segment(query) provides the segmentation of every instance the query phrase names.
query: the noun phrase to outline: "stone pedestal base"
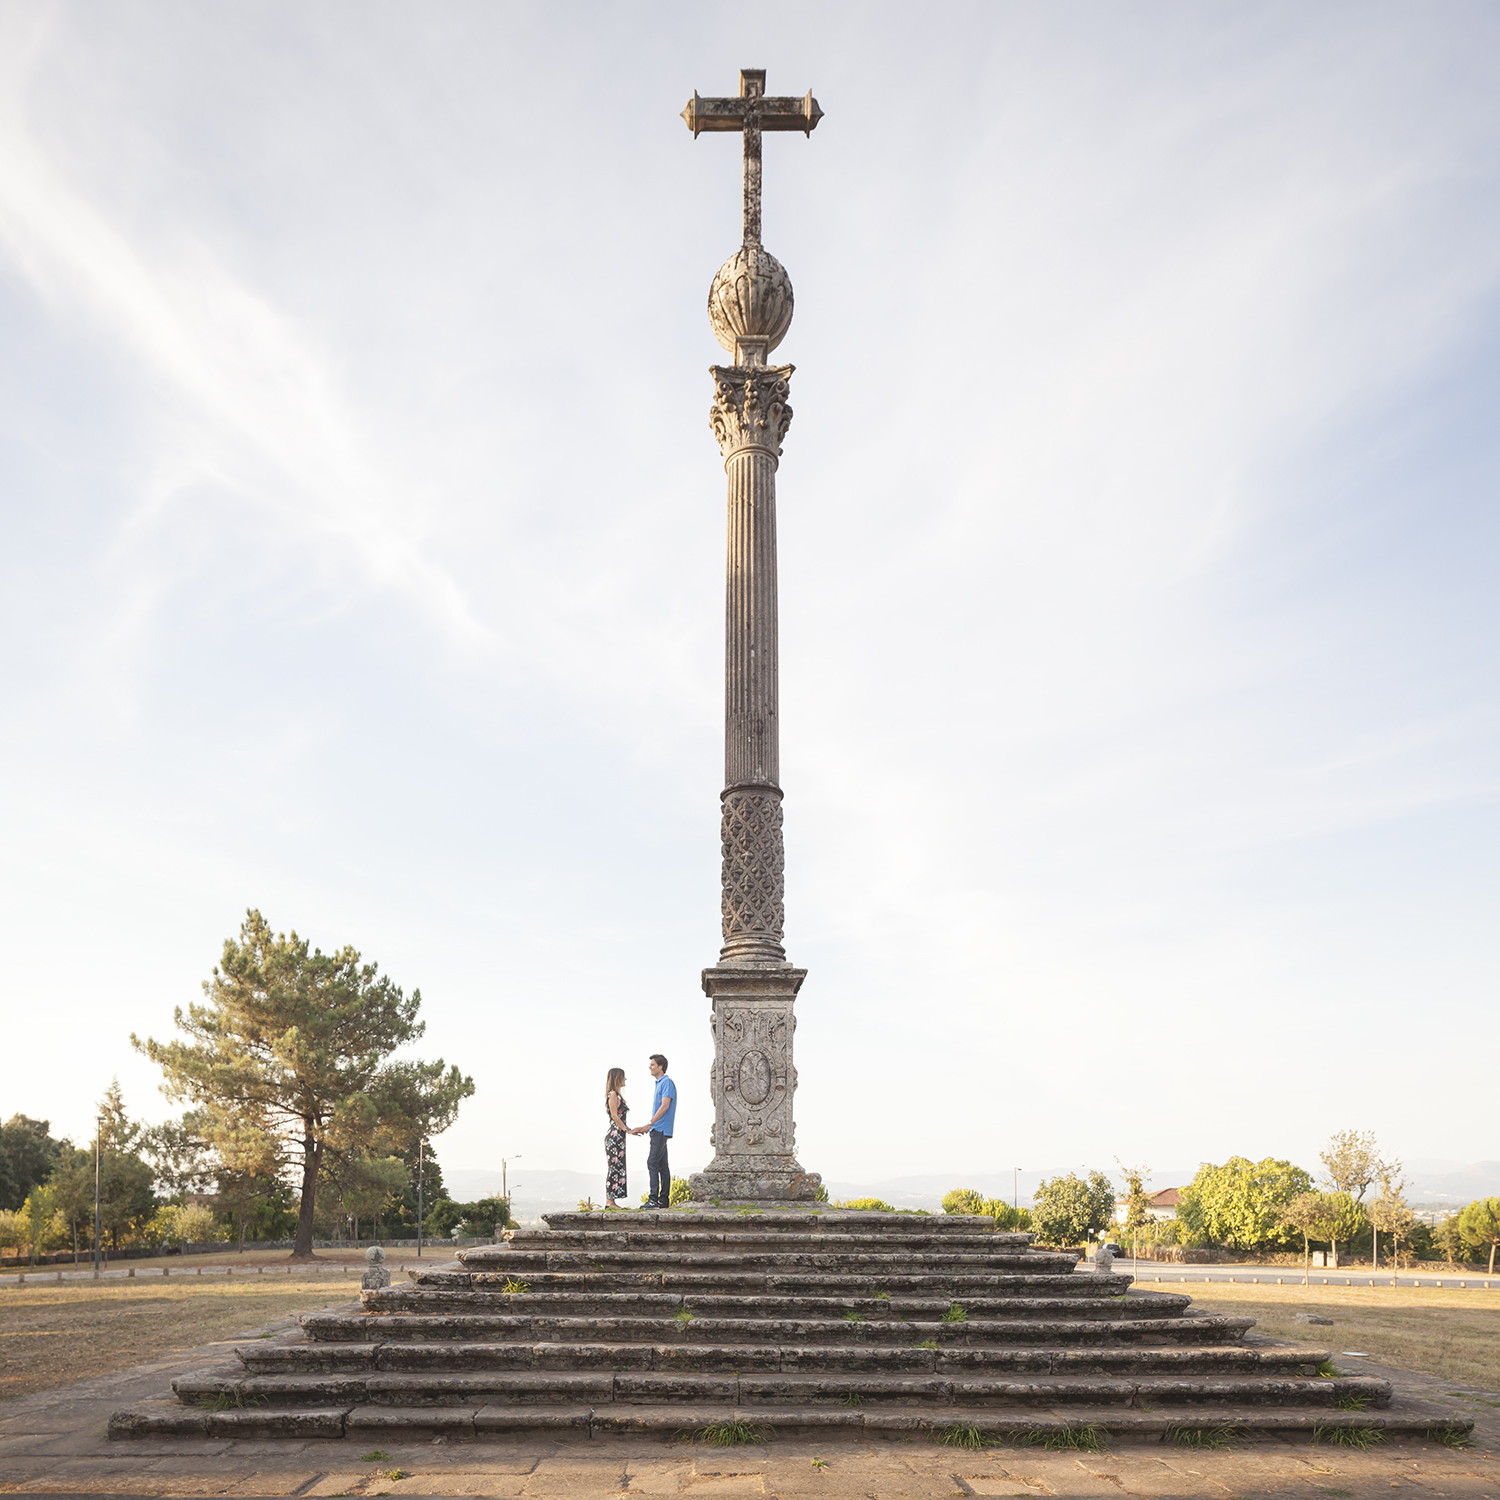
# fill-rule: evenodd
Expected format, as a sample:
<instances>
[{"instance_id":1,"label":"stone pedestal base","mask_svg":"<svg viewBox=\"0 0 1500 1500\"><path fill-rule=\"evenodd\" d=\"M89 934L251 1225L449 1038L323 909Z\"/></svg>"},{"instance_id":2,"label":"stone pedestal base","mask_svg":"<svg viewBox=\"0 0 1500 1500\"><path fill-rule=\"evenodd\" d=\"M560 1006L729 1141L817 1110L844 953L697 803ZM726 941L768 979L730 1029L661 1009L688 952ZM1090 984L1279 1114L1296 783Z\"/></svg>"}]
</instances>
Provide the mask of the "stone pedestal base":
<instances>
[{"instance_id":1,"label":"stone pedestal base","mask_svg":"<svg viewBox=\"0 0 1500 1500\"><path fill-rule=\"evenodd\" d=\"M736 1206L741 1204L770 1205L817 1201L822 1181L820 1174L805 1173L794 1159L770 1158L765 1168L736 1165L727 1170L719 1169L718 1159L704 1171L689 1176L691 1198L697 1202L718 1200L721 1204Z\"/></svg>"},{"instance_id":2,"label":"stone pedestal base","mask_svg":"<svg viewBox=\"0 0 1500 1500\"><path fill-rule=\"evenodd\" d=\"M784 964L720 964L703 972L703 988L714 1004L711 1023L716 1044L711 1079L715 1119L710 1141L717 1153L707 1168L689 1178L692 1200L773 1203L814 1202L822 1185L819 1174L805 1172L795 1155L792 1097L797 1083L793 1059L794 999L807 971Z\"/></svg>"}]
</instances>

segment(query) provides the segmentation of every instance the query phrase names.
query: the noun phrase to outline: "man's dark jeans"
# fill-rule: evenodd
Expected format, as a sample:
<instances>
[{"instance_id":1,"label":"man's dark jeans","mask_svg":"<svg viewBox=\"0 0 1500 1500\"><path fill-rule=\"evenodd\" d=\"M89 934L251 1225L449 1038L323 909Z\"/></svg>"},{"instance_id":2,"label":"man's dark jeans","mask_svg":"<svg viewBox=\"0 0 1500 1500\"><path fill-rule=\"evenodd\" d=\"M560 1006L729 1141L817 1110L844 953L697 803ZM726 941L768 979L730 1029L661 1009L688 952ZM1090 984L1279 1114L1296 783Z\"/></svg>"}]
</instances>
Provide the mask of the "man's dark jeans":
<instances>
[{"instance_id":1,"label":"man's dark jeans","mask_svg":"<svg viewBox=\"0 0 1500 1500\"><path fill-rule=\"evenodd\" d=\"M671 1182L668 1160L668 1137L654 1128L650 1133L647 1164L648 1170L648 1192L649 1202L665 1207L669 1206Z\"/></svg>"}]
</instances>

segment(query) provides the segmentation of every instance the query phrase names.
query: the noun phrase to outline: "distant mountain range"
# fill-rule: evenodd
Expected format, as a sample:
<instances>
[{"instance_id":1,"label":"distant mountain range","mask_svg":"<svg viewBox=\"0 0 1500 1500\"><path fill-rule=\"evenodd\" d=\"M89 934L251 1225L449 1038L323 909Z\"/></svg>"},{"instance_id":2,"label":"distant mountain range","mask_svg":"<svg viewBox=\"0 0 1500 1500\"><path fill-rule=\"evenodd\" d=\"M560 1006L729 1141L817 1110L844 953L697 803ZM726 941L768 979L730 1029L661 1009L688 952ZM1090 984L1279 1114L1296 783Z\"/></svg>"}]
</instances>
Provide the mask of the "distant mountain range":
<instances>
[{"instance_id":1,"label":"distant mountain range","mask_svg":"<svg viewBox=\"0 0 1500 1500\"><path fill-rule=\"evenodd\" d=\"M1068 1167L1037 1171L944 1172L866 1180L830 1180L827 1184L832 1199L877 1197L897 1208L940 1210L942 1194L956 1187L972 1188L985 1195L1029 1205L1036 1186L1042 1179L1066 1174ZM1500 1161L1481 1161L1465 1165L1457 1161L1422 1159L1407 1163L1408 1200L1415 1204L1459 1206L1480 1197L1500 1196ZM579 1200L591 1197L598 1203L602 1192L602 1173L556 1170L513 1171L511 1183L512 1204L517 1220L533 1221L543 1213L575 1209ZM499 1171L454 1168L444 1172L447 1189L458 1201L471 1201L498 1193L502 1185ZM1152 1171L1151 1190L1187 1184L1195 1174L1196 1167ZM632 1174L636 1201L645 1187L644 1173Z\"/></svg>"},{"instance_id":2,"label":"distant mountain range","mask_svg":"<svg viewBox=\"0 0 1500 1500\"><path fill-rule=\"evenodd\" d=\"M1407 1199L1414 1203L1465 1204L1477 1198L1500 1196L1500 1161L1492 1160L1475 1162L1467 1165L1449 1161L1415 1160L1405 1166L1408 1183Z\"/></svg>"}]
</instances>

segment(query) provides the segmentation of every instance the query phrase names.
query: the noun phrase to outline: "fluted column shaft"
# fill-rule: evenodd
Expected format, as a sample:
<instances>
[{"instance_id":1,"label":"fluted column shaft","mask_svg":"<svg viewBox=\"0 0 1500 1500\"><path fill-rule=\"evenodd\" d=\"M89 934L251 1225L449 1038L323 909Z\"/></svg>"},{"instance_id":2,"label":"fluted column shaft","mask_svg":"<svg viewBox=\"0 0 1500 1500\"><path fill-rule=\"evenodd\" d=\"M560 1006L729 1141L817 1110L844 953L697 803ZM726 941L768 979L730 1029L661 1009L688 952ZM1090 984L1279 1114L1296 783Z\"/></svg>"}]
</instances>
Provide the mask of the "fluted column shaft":
<instances>
[{"instance_id":1,"label":"fluted column shaft","mask_svg":"<svg viewBox=\"0 0 1500 1500\"><path fill-rule=\"evenodd\" d=\"M779 785L777 549L775 495L776 458L762 448L744 448L726 459L728 490L726 593L725 788L754 784Z\"/></svg>"},{"instance_id":2,"label":"fluted column shaft","mask_svg":"<svg viewBox=\"0 0 1500 1500\"><path fill-rule=\"evenodd\" d=\"M784 964L784 865L779 757L777 582L775 478L781 443L792 417L787 400L792 367L736 366L713 368L716 396L711 421L724 456L728 483L726 594L725 784L721 799L723 963Z\"/></svg>"}]
</instances>

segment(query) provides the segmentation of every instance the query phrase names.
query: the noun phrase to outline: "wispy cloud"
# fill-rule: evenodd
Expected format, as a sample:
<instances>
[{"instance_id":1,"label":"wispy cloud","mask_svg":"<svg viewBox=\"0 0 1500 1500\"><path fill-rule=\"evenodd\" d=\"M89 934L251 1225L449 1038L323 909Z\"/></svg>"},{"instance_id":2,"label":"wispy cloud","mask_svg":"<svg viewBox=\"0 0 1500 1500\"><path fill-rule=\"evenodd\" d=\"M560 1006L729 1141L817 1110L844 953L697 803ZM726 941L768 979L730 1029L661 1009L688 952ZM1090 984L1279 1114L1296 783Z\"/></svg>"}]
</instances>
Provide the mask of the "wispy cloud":
<instances>
[{"instance_id":1,"label":"wispy cloud","mask_svg":"<svg viewBox=\"0 0 1500 1500\"><path fill-rule=\"evenodd\" d=\"M492 635L451 573L425 550L422 507L382 461L377 435L341 386L336 362L307 329L244 281L182 224L134 234L86 195L39 143L27 125L28 60L31 46L10 47L10 62L0 74L0 251L55 311L113 342L145 377L156 420L151 476L125 526L124 538L159 525L174 501L207 483L265 510L309 543L329 542L356 565L363 585L392 591L405 599L454 644L472 648L494 644Z\"/></svg>"}]
</instances>

